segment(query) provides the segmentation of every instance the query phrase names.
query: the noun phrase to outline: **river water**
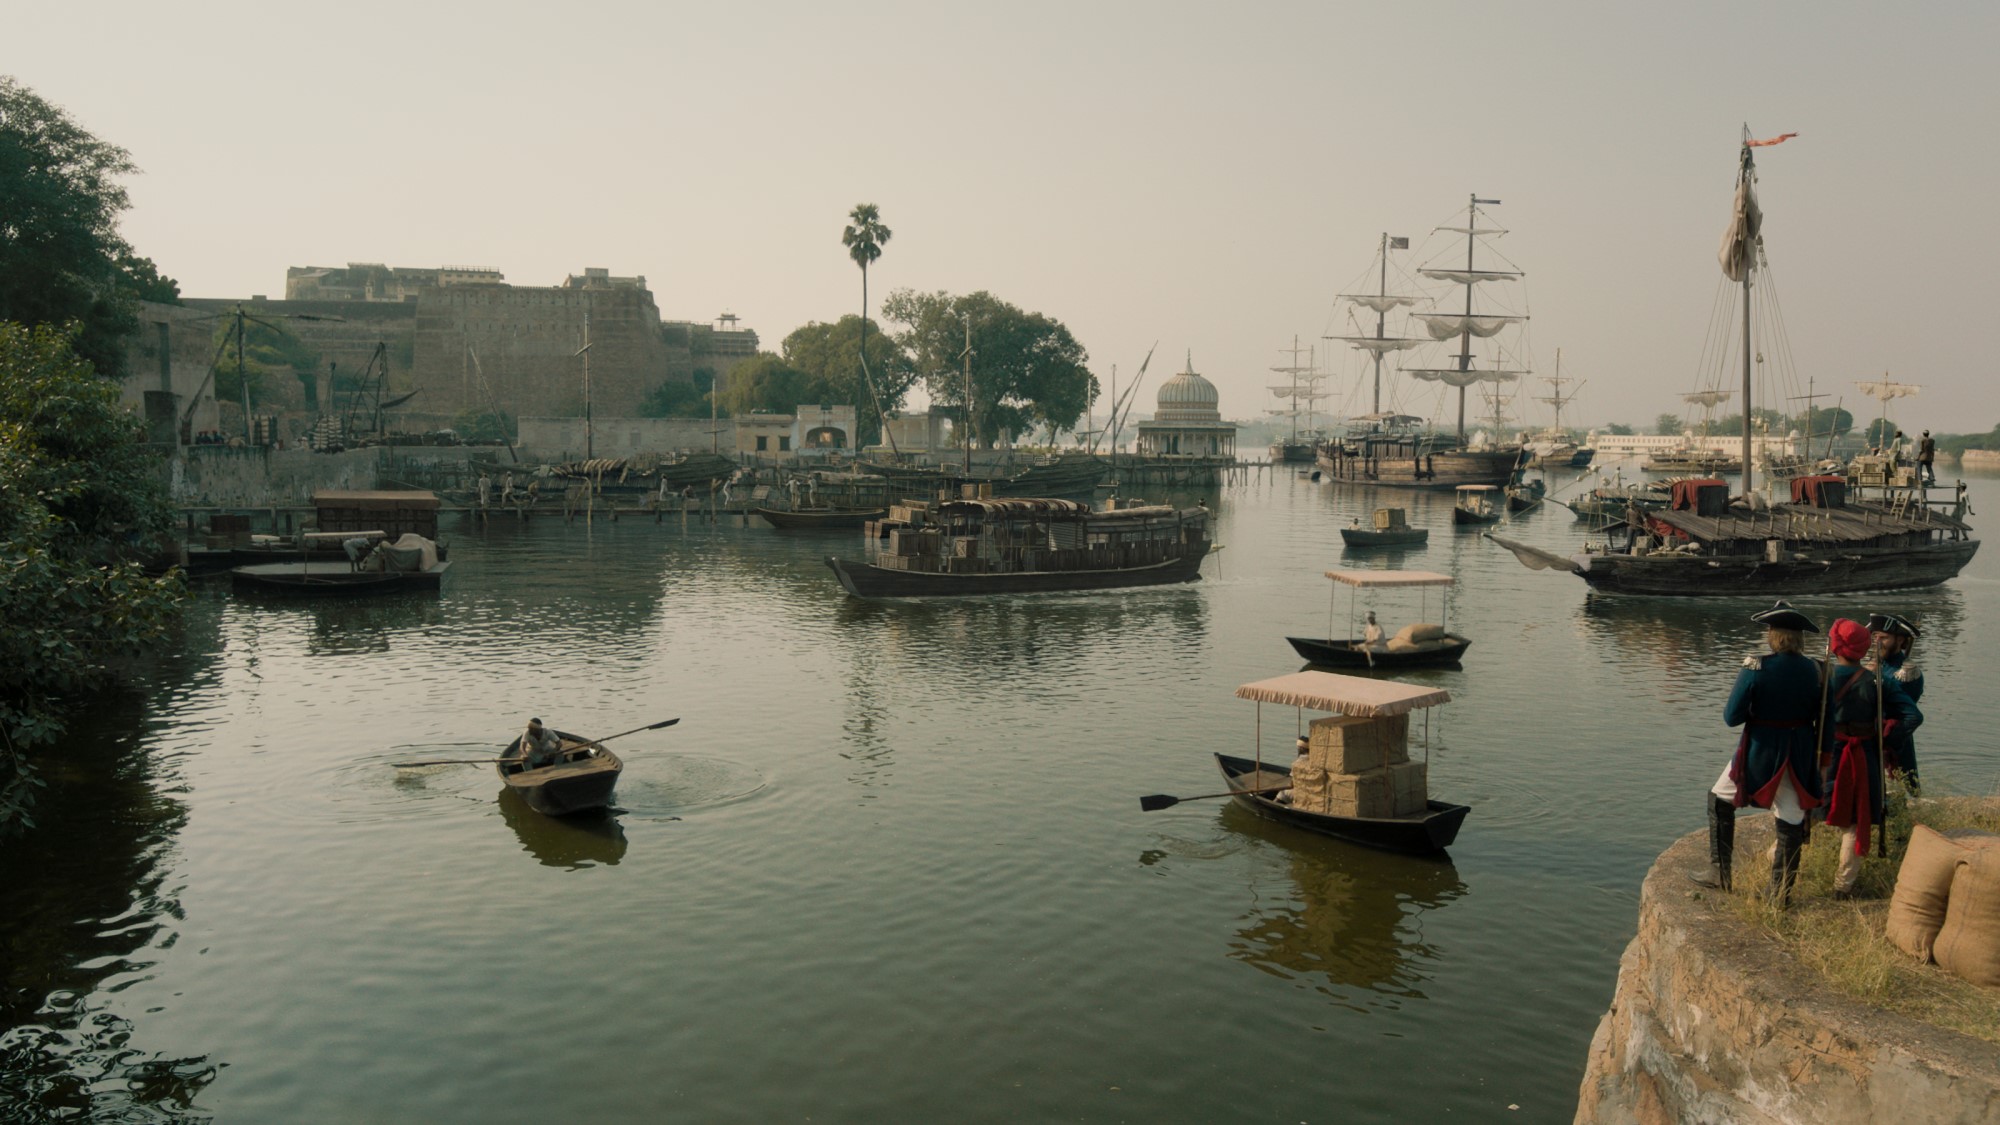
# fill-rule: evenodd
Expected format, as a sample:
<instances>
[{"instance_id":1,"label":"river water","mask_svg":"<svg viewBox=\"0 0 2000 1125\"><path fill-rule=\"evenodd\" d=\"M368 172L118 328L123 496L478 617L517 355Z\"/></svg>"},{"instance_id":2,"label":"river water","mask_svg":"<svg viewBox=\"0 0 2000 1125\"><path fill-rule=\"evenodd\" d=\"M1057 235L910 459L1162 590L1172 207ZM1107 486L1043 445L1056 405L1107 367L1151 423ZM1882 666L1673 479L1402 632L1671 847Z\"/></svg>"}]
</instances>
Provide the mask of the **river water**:
<instances>
[{"instance_id":1,"label":"river water","mask_svg":"<svg viewBox=\"0 0 2000 1125\"><path fill-rule=\"evenodd\" d=\"M447 526L453 564L443 595L325 606L255 602L201 589L181 648L86 718L53 764L39 832L2 849L0 1118L273 1122L852 1121L1569 1120L1593 1027L1610 1000L1644 872L1667 842L1701 825L1702 792L1733 743L1718 715L1762 603L1601 598L1448 523L1448 499L1336 491L1287 474L1208 492L1224 550L1185 588L878 605L845 598L820 559L859 538L643 521ZM1215 800L1141 813L1137 796L1221 789L1210 752L1250 752L1257 708L1232 697L1237 684L1298 669L1286 633L1326 635L1331 567L1385 562L1343 555L1336 529L1380 503L1405 503L1431 543L1392 561L1457 576L1450 621L1474 640L1462 668L1407 675L1452 691L1429 725L1432 795L1473 807L1448 863L1391 856L1273 826ZM2000 702L1991 691L2000 561L1989 547L1957 581L1927 592L1801 601L1819 619L1888 609L1920 619L1930 686L1920 747L1930 785L1989 792L2000 779ZM497 798L498 781L480 765L393 769L392 761L486 757L529 716L600 736L679 715L677 728L627 737L616 815L586 824L557 823ZM1564 550L1585 538L1566 511L1517 516L1501 534ZM1265 753L1287 759L1295 712L1264 707ZM1414 591L1365 598L1391 627L1419 619ZM1974 481L1974 508L2000 501L2000 481Z\"/></svg>"}]
</instances>

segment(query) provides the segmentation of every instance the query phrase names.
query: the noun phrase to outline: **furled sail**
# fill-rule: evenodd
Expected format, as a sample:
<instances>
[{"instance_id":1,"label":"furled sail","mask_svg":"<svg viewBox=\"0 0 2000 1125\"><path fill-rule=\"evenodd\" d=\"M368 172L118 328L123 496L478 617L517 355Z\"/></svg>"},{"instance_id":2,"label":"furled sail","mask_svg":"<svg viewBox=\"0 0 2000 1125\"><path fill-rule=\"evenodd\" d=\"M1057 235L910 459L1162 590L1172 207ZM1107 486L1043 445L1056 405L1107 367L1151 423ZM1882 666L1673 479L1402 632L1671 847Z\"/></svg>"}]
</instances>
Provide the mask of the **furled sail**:
<instances>
[{"instance_id":1,"label":"furled sail","mask_svg":"<svg viewBox=\"0 0 2000 1125\"><path fill-rule=\"evenodd\" d=\"M1478 382L1499 383L1513 381L1526 372L1511 370L1460 370L1455 368L1435 369L1413 369L1403 368L1402 373L1420 380L1441 382L1449 386L1463 388Z\"/></svg>"},{"instance_id":2,"label":"furled sail","mask_svg":"<svg viewBox=\"0 0 2000 1125\"><path fill-rule=\"evenodd\" d=\"M1391 295L1348 295L1342 294L1340 298L1380 313L1388 313L1399 307L1411 307L1417 304L1421 298L1407 296Z\"/></svg>"},{"instance_id":3,"label":"furled sail","mask_svg":"<svg viewBox=\"0 0 2000 1125\"><path fill-rule=\"evenodd\" d=\"M1862 381L1855 384L1863 393L1885 402L1895 398L1913 396L1920 391L1921 385L1902 383L1891 381Z\"/></svg>"},{"instance_id":4,"label":"furled sail","mask_svg":"<svg viewBox=\"0 0 2000 1125\"><path fill-rule=\"evenodd\" d=\"M1462 284L1471 284L1494 281L1514 281L1525 275L1518 271L1503 271L1439 268L1425 268L1418 271L1422 276Z\"/></svg>"},{"instance_id":5,"label":"furled sail","mask_svg":"<svg viewBox=\"0 0 2000 1125\"><path fill-rule=\"evenodd\" d=\"M1316 391L1308 387L1298 387L1282 385L1270 386L1275 397L1283 399L1320 399L1331 397L1331 393Z\"/></svg>"},{"instance_id":6,"label":"furled sail","mask_svg":"<svg viewBox=\"0 0 2000 1125\"><path fill-rule=\"evenodd\" d=\"M1724 233L1719 253L1719 260L1724 274L1730 281L1741 282L1751 267L1761 228L1761 211L1756 200L1752 179L1747 169L1739 178L1729 225Z\"/></svg>"},{"instance_id":7,"label":"furled sail","mask_svg":"<svg viewBox=\"0 0 2000 1125\"><path fill-rule=\"evenodd\" d=\"M1371 352L1378 356L1384 353L1416 347L1431 342L1423 338L1327 337L1327 338L1348 342L1358 349Z\"/></svg>"},{"instance_id":8,"label":"furled sail","mask_svg":"<svg viewBox=\"0 0 2000 1125\"><path fill-rule=\"evenodd\" d=\"M1509 324L1527 318L1513 315L1479 315L1418 313L1411 316L1425 324L1434 340L1445 340L1466 332L1481 338L1493 337L1506 328Z\"/></svg>"},{"instance_id":9,"label":"furled sail","mask_svg":"<svg viewBox=\"0 0 2000 1125\"><path fill-rule=\"evenodd\" d=\"M1686 393L1682 395L1683 401L1692 404L1701 405L1705 407L1713 407L1732 398L1733 391L1727 390L1706 390L1695 392Z\"/></svg>"}]
</instances>

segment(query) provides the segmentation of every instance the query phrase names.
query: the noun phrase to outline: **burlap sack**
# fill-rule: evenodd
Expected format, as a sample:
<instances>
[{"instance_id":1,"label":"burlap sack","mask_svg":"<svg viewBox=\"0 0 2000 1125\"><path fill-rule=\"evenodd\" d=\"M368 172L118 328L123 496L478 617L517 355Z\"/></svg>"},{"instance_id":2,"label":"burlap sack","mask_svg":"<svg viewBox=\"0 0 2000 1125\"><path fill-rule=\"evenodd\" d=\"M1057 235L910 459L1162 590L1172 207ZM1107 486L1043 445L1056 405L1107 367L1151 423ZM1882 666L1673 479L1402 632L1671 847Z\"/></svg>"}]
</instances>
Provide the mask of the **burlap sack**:
<instances>
[{"instance_id":1,"label":"burlap sack","mask_svg":"<svg viewBox=\"0 0 2000 1125\"><path fill-rule=\"evenodd\" d=\"M1921 960L1931 960L1932 948L1945 921L1953 879L1959 864L1981 849L2000 844L2000 836L1965 829L1944 835L1919 824L1912 833L1889 905L1886 924L1886 936L1896 947Z\"/></svg>"},{"instance_id":2,"label":"burlap sack","mask_svg":"<svg viewBox=\"0 0 2000 1125\"><path fill-rule=\"evenodd\" d=\"M1968 981L1988 987L2000 986L2000 849L1979 848L1957 866L1951 885L1944 923L1933 946L1933 956L1942 969Z\"/></svg>"}]
</instances>

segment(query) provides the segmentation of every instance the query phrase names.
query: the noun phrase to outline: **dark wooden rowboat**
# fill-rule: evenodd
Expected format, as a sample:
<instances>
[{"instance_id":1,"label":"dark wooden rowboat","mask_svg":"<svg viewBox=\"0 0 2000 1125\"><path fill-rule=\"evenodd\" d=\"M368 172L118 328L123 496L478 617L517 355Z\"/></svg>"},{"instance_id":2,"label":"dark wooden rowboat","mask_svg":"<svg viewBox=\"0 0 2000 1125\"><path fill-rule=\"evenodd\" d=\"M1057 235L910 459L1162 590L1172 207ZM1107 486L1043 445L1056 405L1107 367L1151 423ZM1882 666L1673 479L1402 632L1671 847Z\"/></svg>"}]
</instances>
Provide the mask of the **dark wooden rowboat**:
<instances>
[{"instance_id":1,"label":"dark wooden rowboat","mask_svg":"<svg viewBox=\"0 0 2000 1125\"><path fill-rule=\"evenodd\" d=\"M1423 546L1427 544L1428 529L1406 527L1382 530L1350 527L1341 529L1341 534L1346 547L1354 549Z\"/></svg>"},{"instance_id":2,"label":"dark wooden rowboat","mask_svg":"<svg viewBox=\"0 0 2000 1125\"><path fill-rule=\"evenodd\" d=\"M1360 638L1340 639L1321 639L1287 636L1287 640L1301 657L1316 665L1346 668L1401 668L1458 664L1470 641L1464 637L1448 634L1438 642L1412 650L1396 651L1384 649L1364 650Z\"/></svg>"},{"instance_id":3,"label":"dark wooden rowboat","mask_svg":"<svg viewBox=\"0 0 2000 1125\"><path fill-rule=\"evenodd\" d=\"M881 519L888 514L886 508L836 508L789 510L778 510L758 507L753 510L775 528L789 530L857 530L863 528L868 521Z\"/></svg>"},{"instance_id":4,"label":"dark wooden rowboat","mask_svg":"<svg viewBox=\"0 0 2000 1125\"><path fill-rule=\"evenodd\" d=\"M249 592L293 596L363 596L401 591L440 591L443 576L450 564L442 561L428 570L409 572L387 571L357 571L344 559L338 562L272 563L236 567L230 571L233 589L238 593Z\"/></svg>"},{"instance_id":5,"label":"dark wooden rowboat","mask_svg":"<svg viewBox=\"0 0 2000 1125\"><path fill-rule=\"evenodd\" d=\"M1366 818L1334 816L1295 809L1269 796L1251 794L1243 791L1289 784L1290 768L1265 761L1259 771L1256 761L1217 753L1216 760L1235 802L1268 819L1367 846L1414 854L1441 853L1453 843L1470 807L1431 800L1425 813L1395 818Z\"/></svg>"},{"instance_id":6,"label":"dark wooden rowboat","mask_svg":"<svg viewBox=\"0 0 2000 1125\"><path fill-rule=\"evenodd\" d=\"M622 761L612 752L581 737L557 730L564 754L564 761L533 769L523 769L519 763L500 762L495 769L509 790L519 795L528 806L544 814L556 816L603 808L608 804L622 769ZM504 744L496 758L513 758L519 755L519 739Z\"/></svg>"}]
</instances>

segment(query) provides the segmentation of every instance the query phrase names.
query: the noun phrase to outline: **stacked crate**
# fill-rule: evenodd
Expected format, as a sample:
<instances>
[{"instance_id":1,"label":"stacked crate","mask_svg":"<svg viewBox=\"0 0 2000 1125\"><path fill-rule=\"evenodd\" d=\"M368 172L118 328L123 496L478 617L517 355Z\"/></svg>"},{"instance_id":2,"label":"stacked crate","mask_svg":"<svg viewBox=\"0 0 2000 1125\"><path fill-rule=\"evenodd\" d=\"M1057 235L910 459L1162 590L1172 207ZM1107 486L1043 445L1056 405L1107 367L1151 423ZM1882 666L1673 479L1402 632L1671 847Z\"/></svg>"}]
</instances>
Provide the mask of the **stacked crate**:
<instances>
[{"instance_id":1,"label":"stacked crate","mask_svg":"<svg viewBox=\"0 0 2000 1125\"><path fill-rule=\"evenodd\" d=\"M1293 765L1292 806L1305 811L1344 817L1383 818L1421 814L1427 807L1426 766L1407 758L1408 718L1407 714L1382 718L1336 716L1316 720L1310 724L1308 752Z\"/></svg>"}]
</instances>

